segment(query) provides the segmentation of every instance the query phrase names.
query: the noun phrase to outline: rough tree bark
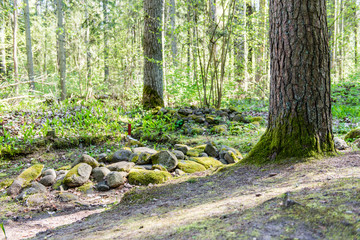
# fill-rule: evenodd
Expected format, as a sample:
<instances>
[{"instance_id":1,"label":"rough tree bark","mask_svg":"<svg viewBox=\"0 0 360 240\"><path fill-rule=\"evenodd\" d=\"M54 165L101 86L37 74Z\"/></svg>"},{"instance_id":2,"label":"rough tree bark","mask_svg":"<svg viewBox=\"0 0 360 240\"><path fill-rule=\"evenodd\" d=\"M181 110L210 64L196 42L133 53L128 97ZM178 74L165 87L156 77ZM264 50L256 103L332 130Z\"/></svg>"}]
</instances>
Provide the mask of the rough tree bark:
<instances>
[{"instance_id":1,"label":"rough tree bark","mask_svg":"<svg viewBox=\"0 0 360 240\"><path fill-rule=\"evenodd\" d=\"M65 44L65 30L63 24L63 19L62 4L63 4L62 0L57 0L57 7L58 27L57 31L58 43L58 56L59 68L60 78L61 96L61 100L65 100L67 95L66 90L66 65Z\"/></svg>"},{"instance_id":2,"label":"rough tree bark","mask_svg":"<svg viewBox=\"0 0 360 240\"><path fill-rule=\"evenodd\" d=\"M332 122L330 92L330 66L329 43L326 12L326 0L275 0L270 2L270 35L271 69L269 120L266 132L244 161L257 164L291 158L302 158L318 156L335 152L332 131Z\"/></svg>"},{"instance_id":3,"label":"rough tree bark","mask_svg":"<svg viewBox=\"0 0 360 240\"><path fill-rule=\"evenodd\" d=\"M24 10L25 24L26 40L27 60L27 64L28 76L30 84L30 88L33 90L35 90L34 76L33 57L32 51L31 36L30 23L29 2L28 0L24 0L24 5L25 3Z\"/></svg>"},{"instance_id":4,"label":"rough tree bark","mask_svg":"<svg viewBox=\"0 0 360 240\"><path fill-rule=\"evenodd\" d=\"M144 0L143 6L145 15L144 18L144 33L143 38L144 62L144 77L143 100L143 108L148 109L159 106L164 106L163 93L163 70L162 63L163 59L162 48L162 32L161 32L163 8L163 0Z\"/></svg>"}]
</instances>

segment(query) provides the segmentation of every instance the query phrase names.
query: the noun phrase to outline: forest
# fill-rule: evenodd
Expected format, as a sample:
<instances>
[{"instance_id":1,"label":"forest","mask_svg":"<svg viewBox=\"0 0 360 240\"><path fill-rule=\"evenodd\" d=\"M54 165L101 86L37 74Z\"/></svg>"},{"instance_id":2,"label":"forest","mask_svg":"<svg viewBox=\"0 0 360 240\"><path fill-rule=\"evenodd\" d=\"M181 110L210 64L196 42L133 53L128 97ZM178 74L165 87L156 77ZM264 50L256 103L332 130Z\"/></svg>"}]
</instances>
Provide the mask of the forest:
<instances>
[{"instance_id":1,"label":"forest","mask_svg":"<svg viewBox=\"0 0 360 240\"><path fill-rule=\"evenodd\" d=\"M0 206L0 237L7 239L313 239L356 239L360 233L360 111L359 24L360 2L339 0L183 0L0 0Z\"/></svg>"}]
</instances>

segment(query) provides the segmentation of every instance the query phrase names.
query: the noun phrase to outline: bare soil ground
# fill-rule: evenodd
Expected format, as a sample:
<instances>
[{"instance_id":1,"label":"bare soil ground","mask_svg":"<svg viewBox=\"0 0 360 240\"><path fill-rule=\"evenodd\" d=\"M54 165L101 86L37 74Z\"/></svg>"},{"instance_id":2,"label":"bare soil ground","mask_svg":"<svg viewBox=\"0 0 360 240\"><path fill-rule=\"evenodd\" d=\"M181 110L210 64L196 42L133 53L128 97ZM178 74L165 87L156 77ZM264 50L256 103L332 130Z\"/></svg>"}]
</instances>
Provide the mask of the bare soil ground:
<instances>
[{"instance_id":1,"label":"bare soil ground","mask_svg":"<svg viewBox=\"0 0 360 240\"><path fill-rule=\"evenodd\" d=\"M18 222L9 222L4 225L8 236L20 236L19 233L25 232L24 237L30 237L39 232L33 239L294 239L360 239L360 152L351 152L331 158L311 161L289 165L256 167L236 165L222 169L216 173L206 172L174 180L162 185L134 189L124 196L119 204L106 211L96 210L65 214L58 217L44 216L37 221L31 220L22 220ZM283 205L286 191L290 198L288 208ZM70 223L74 223L54 229L53 227Z\"/></svg>"}]
</instances>

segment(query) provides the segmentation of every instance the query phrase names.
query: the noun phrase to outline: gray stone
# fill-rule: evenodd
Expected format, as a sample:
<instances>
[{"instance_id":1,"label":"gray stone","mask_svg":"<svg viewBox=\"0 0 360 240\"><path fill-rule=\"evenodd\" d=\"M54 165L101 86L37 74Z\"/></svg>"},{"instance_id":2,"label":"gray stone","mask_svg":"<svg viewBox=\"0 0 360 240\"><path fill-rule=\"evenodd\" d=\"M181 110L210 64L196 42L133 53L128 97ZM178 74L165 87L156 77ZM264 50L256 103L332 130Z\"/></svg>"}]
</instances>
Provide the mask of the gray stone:
<instances>
[{"instance_id":1,"label":"gray stone","mask_svg":"<svg viewBox=\"0 0 360 240\"><path fill-rule=\"evenodd\" d=\"M98 155L96 159L97 159L97 161L101 162L106 161L107 155L106 153L102 153Z\"/></svg>"},{"instance_id":2,"label":"gray stone","mask_svg":"<svg viewBox=\"0 0 360 240\"><path fill-rule=\"evenodd\" d=\"M339 150L345 150L346 148L350 148L349 147L346 142L342 139L335 137L334 140L334 144L336 149Z\"/></svg>"},{"instance_id":3,"label":"gray stone","mask_svg":"<svg viewBox=\"0 0 360 240\"><path fill-rule=\"evenodd\" d=\"M114 188L118 187L126 182L123 176L124 175L119 172L111 172L106 176L106 180L107 184L110 188Z\"/></svg>"},{"instance_id":4,"label":"gray stone","mask_svg":"<svg viewBox=\"0 0 360 240\"><path fill-rule=\"evenodd\" d=\"M181 176L187 174L185 172L179 169L176 169L175 172L176 175Z\"/></svg>"},{"instance_id":5,"label":"gray stone","mask_svg":"<svg viewBox=\"0 0 360 240\"><path fill-rule=\"evenodd\" d=\"M220 162L226 165L229 164L225 159L219 159Z\"/></svg>"},{"instance_id":6,"label":"gray stone","mask_svg":"<svg viewBox=\"0 0 360 240\"><path fill-rule=\"evenodd\" d=\"M152 155L150 158L153 165L161 165L165 167L168 171L171 171L175 169L178 163L178 161L175 155L169 151L161 151L156 154Z\"/></svg>"},{"instance_id":7,"label":"gray stone","mask_svg":"<svg viewBox=\"0 0 360 240\"><path fill-rule=\"evenodd\" d=\"M243 118L245 117L240 114L238 114L234 116L232 120L232 121L241 122L246 122L245 118Z\"/></svg>"},{"instance_id":8,"label":"gray stone","mask_svg":"<svg viewBox=\"0 0 360 240\"><path fill-rule=\"evenodd\" d=\"M56 177L56 171L53 169L48 169L46 170L42 173L42 175L43 177L51 175L52 177L53 175L55 179Z\"/></svg>"},{"instance_id":9,"label":"gray stone","mask_svg":"<svg viewBox=\"0 0 360 240\"><path fill-rule=\"evenodd\" d=\"M68 171L69 170L58 170L60 171L56 171L57 176L62 175L66 175Z\"/></svg>"},{"instance_id":10,"label":"gray stone","mask_svg":"<svg viewBox=\"0 0 360 240\"><path fill-rule=\"evenodd\" d=\"M36 182L32 182L30 186L30 187L24 189L17 197L18 200L22 200L27 196L40 193L46 193L47 191L46 187L40 183Z\"/></svg>"},{"instance_id":11,"label":"gray stone","mask_svg":"<svg viewBox=\"0 0 360 240\"><path fill-rule=\"evenodd\" d=\"M99 167L99 163L92 157L86 154L83 154L80 158L75 161L74 162L71 167L73 167L79 164L80 163L85 163L91 166L92 168Z\"/></svg>"},{"instance_id":12,"label":"gray stone","mask_svg":"<svg viewBox=\"0 0 360 240\"><path fill-rule=\"evenodd\" d=\"M207 155L216 158L214 157L218 157L218 152L216 148L217 147L215 147L210 143L209 142L206 146L204 151Z\"/></svg>"},{"instance_id":13,"label":"gray stone","mask_svg":"<svg viewBox=\"0 0 360 240\"><path fill-rule=\"evenodd\" d=\"M44 204L46 202L47 198L47 196L43 193L38 193L33 195L32 195L28 197L26 201L26 205L29 207L38 207L40 205Z\"/></svg>"},{"instance_id":14,"label":"gray stone","mask_svg":"<svg viewBox=\"0 0 360 240\"><path fill-rule=\"evenodd\" d=\"M186 155L188 151L189 149L190 151L190 147L186 145L180 144L175 144L174 149L177 150L181 151L182 152Z\"/></svg>"},{"instance_id":15,"label":"gray stone","mask_svg":"<svg viewBox=\"0 0 360 240\"><path fill-rule=\"evenodd\" d=\"M99 191L106 191L110 190L110 188L106 183L104 180L103 182L101 182L96 185L96 189Z\"/></svg>"},{"instance_id":16,"label":"gray stone","mask_svg":"<svg viewBox=\"0 0 360 240\"><path fill-rule=\"evenodd\" d=\"M118 162L116 163L112 163L114 164L107 165L107 168L111 171L122 171L129 172L135 165L135 163L133 162Z\"/></svg>"},{"instance_id":17,"label":"gray stone","mask_svg":"<svg viewBox=\"0 0 360 240\"><path fill-rule=\"evenodd\" d=\"M136 165L136 168L140 168L146 170L152 170L153 165L151 164L147 164L143 165Z\"/></svg>"},{"instance_id":18,"label":"gray stone","mask_svg":"<svg viewBox=\"0 0 360 240\"><path fill-rule=\"evenodd\" d=\"M192 114L193 111L191 109L185 108L183 109L179 109L178 112L180 114L188 116L188 115Z\"/></svg>"},{"instance_id":19,"label":"gray stone","mask_svg":"<svg viewBox=\"0 0 360 240\"><path fill-rule=\"evenodd\" d=\"M95 181L99 182L103 181L106 176L107 175L111 172L110 171L108 168L104 167L97 167L92 170L92 176L95 180Z\"/></svg>"},{"instance_id":20,"label":"gray stone","mask_svg":"<svg viewBox=\"0 0 360 240\"><path fill-rule=\"evenodd\" d=\"M12 183L10 187L7 188L7 195L12 196L18 195L22 188L23 182L23 180L21 179L15 179L13 183Z\"/></svg>"},{"instance_id":21,"label":"gray stone","mask_svg":"<svg viewBox=\"0 0 360 240\"><path fill-rule=\"evenodd\" d=\"M153 154L157 153L157 151L153 149L146 147L137 147L139 148L134 148L133 151L135 153L144 153Z\"/></svg>"},{"instance_id":22,"label":"gray stone","mask_svg":"<svg viewBox=\"0 0 360 240\"><path fill-rule=\"evenodd\" d=\"M71 202L76 201L78 200L78 196L74 194L67 192L59 192L58 194L58 198L59 198L61 202Z\"/></svg>"},{"instance_id":23,"label":"gray stone","mask_svg":"<svg viewBox=\"0 0 360 240\"><path fill-rule=\"evenodd\" d=\"M84 184L89 178L92 171L92 167L89 165L85 163L81 163L77 165L67 173L64 179L64 184L69 187L78 187Z\"/></svg>"},{"instance_id":24,"label":"gray stone","mask_svg":"<svg viewBox=\"0 0 360 240\"><path fill-rule=\"evenodd\" d=\"M201 153L200 152L199 157L208 157L208 154L206 153Z\"/></svg>"},{"instance_id":25,"label":"gray stone","mask_svg":"<svg viewBox=\"0 0 360 240\"><path fill-rule=\"evenodd\" d=\"M148 164L150 163L150 159L149 159L151 155L151 154L144 152L136 152L138 153L134 153L130 156L129 161L135 163L139 165Z\"/></svg>"},{"instance_id":26,"label":"gray stone","mask_svg":"<svg viewBox=\"0 0 360 240\"><path fill-rule=\"evenodd\" d=\"M176 157L178 160L183 160L185 156L183 152L178 150L172 150L172 152Z\"/></svg>"},{"instance_id":27,"label":"gray stone","mask_svg":"<svg viewBox=\"0 0 360 240\"><path fill-rule=\"evenodd\" d=\"M121 150L116 152L115 152L109 160L111 161L109 162L114 162L129 161L129 158L132 153L131 151L127 150Z\"/></svg>"},{"instance_id":28,"label":"gray stone","mask_svg":"<svg viewBox=\"0 0 360 240\"><path fill-rule=\"evenodd\" d=\"M43 177L42 177L39 182L43 185L45 186L49 186L53 185L56 181L56 174L55 176L53 175L47 175Z\"/></svg>"},{"instance_id":29,"label":"gray stone","mask_svg":"<svg viewBox=\"0 0 360 240\"><path fill-rule=\"evenodd\" d=\"M224 159L230 164L238 162L238 160L234 153L228 152L226 152L224 156Z\"/></svg>"}]
</instances>

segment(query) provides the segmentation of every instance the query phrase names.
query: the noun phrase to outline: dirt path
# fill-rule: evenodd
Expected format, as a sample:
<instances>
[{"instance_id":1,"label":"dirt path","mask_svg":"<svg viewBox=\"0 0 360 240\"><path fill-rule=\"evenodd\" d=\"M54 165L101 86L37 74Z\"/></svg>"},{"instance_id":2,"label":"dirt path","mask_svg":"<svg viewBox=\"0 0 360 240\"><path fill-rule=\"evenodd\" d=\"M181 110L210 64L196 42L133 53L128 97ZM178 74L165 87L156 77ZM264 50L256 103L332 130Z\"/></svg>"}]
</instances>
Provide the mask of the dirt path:
<instances>
[{"instance_id":1,"label":"dirt path","mask_svg":"<svg viewBox=\"0 0 360 240\"><path fill-rule=\"evenodd\" d=\"M177 180L159 187L152 187L141 190L137 190L125 197L119 205L108 211L91 215L85 220L80 220L75 223L55 230L50 230L58 224L62 225L78 220L93 212L84 212L82 216L78 214L70 215L64 221L61 217L57 220L49 218L30 223L26 221L24 231L32 227L30 235L24 233L23 237L29 237L37 231L46 231L37 235L35 239L160 239L187 239L186 235L179 234L179 229L203 221L233 214L242 215L248 209L256 207L281 194L291 191L302 191L309 192L317 189L325 185L334 183L344 179L360 178L360 153L349 153L343 156L320 160L315 160L309 163L301 163L274 168L270 166L260 168L256 167L240 166L209 176L201 178L192 178L184 180ZM15 233L23 230L11 224L5 228ZM206 234L198 239L211 239L213 235L206 236Z\"/></svg>"}]
</instances>

